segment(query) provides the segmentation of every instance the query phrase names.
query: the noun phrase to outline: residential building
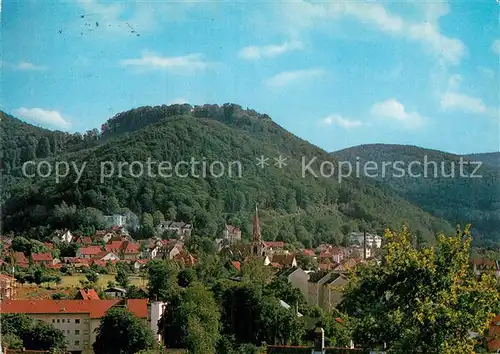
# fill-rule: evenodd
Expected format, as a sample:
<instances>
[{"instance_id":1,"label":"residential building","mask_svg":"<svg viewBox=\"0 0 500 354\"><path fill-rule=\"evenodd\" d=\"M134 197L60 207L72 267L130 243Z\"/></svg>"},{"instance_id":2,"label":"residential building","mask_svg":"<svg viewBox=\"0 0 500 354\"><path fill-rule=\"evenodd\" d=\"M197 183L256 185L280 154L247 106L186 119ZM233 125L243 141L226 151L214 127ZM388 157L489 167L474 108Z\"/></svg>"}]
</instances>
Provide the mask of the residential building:
<instances>
[{"instance_id":1,"label":"residential building","mask_svg":"<svg viewBox=\"0 0 500 354\"><path fill-rule=\"evenodd\" d=\"M83 354L89 354L93 353L92 346L96 338L96 330L100 324L100 320L111 307L117 306L121 306L125 307L135 315L146 323L151 329L152 325L148 320L150 316L148 313L148 299L138 299L118 300L5 300L2 303L1 314L14 313L21 313L40 320L50 323L63 332L67 343L67 350L74 352L79 352Z\"/></svg>"},{"instance_id":2,"label":"residential building","mask_svg":"<svg viewBox=\"0 0 500 354\"><path fill-rule=\"evenodd\" d=\"M76 299L87 300L98 300L100 299L97 293L94 289L80 289L76 296Z\"/></svg>"},{"instance_id":3,"label":"residential building","mask_svg":"<svg viewBox=\"0 0 500 354\"><path fill-rule=\"evenodd\" d=\"M32 263L36 265L48 265L53 264L53 260L54 261L51 253L33 253L31 256Z\"/></svg>"},{"instance_id":4,"label":"residential building","mask_svg":"<svg viewBox=\"0 0 500 354\"><path fill-rule=\"evenodd\" d=\"M223 232L222 239L224 239L228 241L229 245L233 244L233 243L241 241L241 236L242 234L240 229L232 225L226 225L225 229Z\"/></svg>"},{"instance_id":5,"label":"residential building","mask_svg":"<svg viewBox=\"0 0 500 354\"><path fill-rule=\"evenodd\" d=\"M190 236L192 231L192 225L187 223L174 221L162 221L157 227L157 233L161 236L165 234L165 232L171 233L177 235L181 240L185 238Z\"/></svg>"},{"instance_id":6,"label":"residential building","mask_svg":"<svg viewBox=\"0 0 500 354\"><path fill-rule=\"evenodd\" d=\"M289 252L284 249L285 243L281 241L262 241L262 244L263 252L267 255L271 256L276 253L287 253Z\"/></svg>"},{"instance_id":7,"label":"residential building","mask_svg":"<svg viewBox=\"0 0 500 354\"><path fill-rule=\"evenodd\" d=\"M119 287L110 287L105 290L104 291L105 295L111 298L124 298L126 295L126 289Z\"/></svg>"},{"instance_id":8,"label":"residential building","mask_svg":"<svg viewBox=\"0 0 500 354\"><path fill-rule=\"evenodd\" d=\"M500 260L494 261L495 260L483 259L472 259L471 262L473 269L474 274L479 277L481 274L486 273L495 275L496 277L500 277Z\"/></svg>"},{"instance_id":9,"label":"residential building","mask_svg":"<svg viewBox=\"0 0 500 354\"><path fill-rule=\"evenodd\" d=\"M29 262L23 252L13 252L12 255L13 260L15 265L23 268L27 268L29 266Z\"/></svg>"},{"instance_id":10,"label":"residential building","mask_svg":"<svg viewBox=\"0 0 500 354\"><path fill-rule=\"evenodd\" d=\"M77 250L76 255L77 259L78 258L90 259L101 253L101 248L98 246L88 246L86 247L82 247Z\"/></svg>"},{"instance_id":11,"label":"residential building","mask_svg":"<svg viewBox=\"0 0 500 354\"><path fill-rule=\"evenodd\" d=\"M366 233L366 246L369 248L380 248L382 244L382 238L381 236L369 233ZM348 236L349 242L353 243L351 244L363 245L364 241L365 233L363 232L351 232Z\"/></svg>"},{"instance_id":12,"label":"residential building","mask_svg":"<svg viewBox=\"0 0 500 354\"><path fill-rule=\"evenodd\" d=\"M52 239L52 242L57 243L70 243L73 241L74 237L69 230L56 230Z\"/></svg>"},{"instance_id":13,"label":"residential building","mask_svg":"<svg viewBox=\"0 0 500 354\"><path fill-rule=\"evenodd\" d=\"M286 277L288 281L293 287L298 289L303 295L305 299L307 299L308 293L308 288L309 274L300 268L294 267L293 268L289 268L283 271L281 275Z\"/></svg>"},{"instance_id":14,"label":"residential building","mask_svg":"<svg viewBox=\"0 0 500 354\"><path fill-rule=\"evenodd\" d=\"M491 322L488 333L487 337L488 349L492 352L498 352L499 349L500 351L500 314L496 315Z\"/></svg>"},{"instance_id":15,"label":"residential building","mask_svg":"<svg viewBox=\"0 0 500 354\"><path fill-rule=\"evenodd\" d=\"M116 214L112 214L114 215L104 216L104 218L108 228L110 228L114 226L117 227L123 227L126 225L127 221L127 217L124 215Z\"/></svg>"},{"instance_id":16,"label":"residential building","mask_svg":"<svg viewBox=\"0 0 500 354\"><path fill-rule=\"evenodd\" d=\"M283 267L288 268L293 267L297 267L297 262L294 254L273 254L271 259L271 263L277 263Z\"/></svg>"},{"instance_id":17,"label":"residential building","mask_svg":"<svg viewBox=\"0 0 500 354\"><path fill-rule=\"evenodd\" d=\"M17 282L15 278L4 274L0 274L0 299L2 300L15 298L17 291Z\"/></svg>"}]
</instances>

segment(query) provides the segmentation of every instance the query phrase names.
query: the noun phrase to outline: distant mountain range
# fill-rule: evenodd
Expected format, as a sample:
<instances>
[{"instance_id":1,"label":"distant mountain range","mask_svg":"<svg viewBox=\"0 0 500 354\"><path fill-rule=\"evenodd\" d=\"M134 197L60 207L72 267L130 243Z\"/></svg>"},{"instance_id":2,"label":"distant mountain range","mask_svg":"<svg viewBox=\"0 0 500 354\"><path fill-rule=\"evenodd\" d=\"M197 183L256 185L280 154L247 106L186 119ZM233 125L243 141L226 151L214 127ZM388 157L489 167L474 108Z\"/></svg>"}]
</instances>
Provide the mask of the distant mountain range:
<instances>
[{"instance_id":1,"label":"distant mountain range","mask_svg":"<svg viewBox=\"0 0 500 354\"><path fill-rule=\"evenodd\" d=\"M492 152L488 153L477 153L475 154L461 155L468 159L474 161L481 161L485 164L490 166L491 167L500 169L500 152Z\"/></svg>"},{"instance_id":2,"label":"distant mountain range","mask_svg":"<svg viewBox=\"0 0 500 354\"><path fill-rule=\"evenodd\" d=\"M386 165L386 173L371 177L362 176L363 180L388 187L406 199L437 217L443 218L453 225L457 224L472 223L472 233L476 244L487 244L495 246L500 245L500 176L499 164L500 152L468 155L462 156L413 146L382 144L370 144L357 146L331 153L332 157L340 161L350 161L353 165L357 162L362 166L370 160L380 167L385 161ZM411 165L412 174L417 177L410 176L407 170L405 176L401 176L400 166L407 168ZM460 176L460 158L472 162L464 166ZM475 161L484 162L480 167ZM425 173L425 162L427 162L427 173ZM395 161L400 161L399 165L394 165ZM453 174L452 165L455 170Z\"/></svg>"}]
</instances>

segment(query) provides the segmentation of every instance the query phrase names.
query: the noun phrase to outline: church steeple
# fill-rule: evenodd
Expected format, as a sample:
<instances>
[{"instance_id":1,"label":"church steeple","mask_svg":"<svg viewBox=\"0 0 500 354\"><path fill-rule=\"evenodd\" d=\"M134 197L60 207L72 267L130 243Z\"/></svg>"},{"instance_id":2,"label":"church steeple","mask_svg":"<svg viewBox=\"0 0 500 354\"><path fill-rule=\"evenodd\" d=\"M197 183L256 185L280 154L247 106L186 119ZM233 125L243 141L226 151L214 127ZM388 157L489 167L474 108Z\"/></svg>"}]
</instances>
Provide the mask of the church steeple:
<instances>
[{"instance_id":1,"label":"church steeple","mask_svg":"<svg viewBox=\"0 0 500 354\"><path fill-rule=\"evenodd\" d=\"M252 241L255 242L261 242L260 222L259 220L257 204L255 208L255 213L253 221L253 226Z\"/></svg>"},{"instance_id":2,"label":"church steeple","mask_svg":"<svg viewBox=\"0 0 500 354\"><path fill-rule=\"evenodd\" d=\"M255 256L262 256L263 252L262 251L262 245L260 228L260 224L257 205L256 205L254 218L253 221L252 245L252 255Z\"/></svg>"}]
</instances>

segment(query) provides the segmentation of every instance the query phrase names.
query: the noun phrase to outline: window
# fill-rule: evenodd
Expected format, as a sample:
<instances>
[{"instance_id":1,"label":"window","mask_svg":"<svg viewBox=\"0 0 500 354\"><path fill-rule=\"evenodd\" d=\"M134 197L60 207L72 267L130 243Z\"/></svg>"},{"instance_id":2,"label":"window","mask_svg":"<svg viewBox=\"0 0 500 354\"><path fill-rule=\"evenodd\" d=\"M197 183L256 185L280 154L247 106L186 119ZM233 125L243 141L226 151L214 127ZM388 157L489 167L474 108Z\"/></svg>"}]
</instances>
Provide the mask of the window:
<instances>
[{"instance_id":1,"label":"window","mask_svg":"<svg viewBox=\"0 0 500 354\"><path fill-rule=\"evenodd\" d=\"M55 319L52 319L52 323L55 323Z\"/></svg>"},{"instance_id":2,"label":"window","mask_svg":"<svg viewBox=\"0 0 500 354\"><path fill-rule=\"evenodd\" d=\"M67 330L67 334L70 334L70 330Z\"/></svg>"},{"instance_id":3,"label":"window","mask_svg":"<svg viewBox=\"0 0 500 354\"><path fill-rule=\"evenodd\" d=\"M69 319L67 319L67 323L71 323L71 320Z\"/></svg>"},{"instance_id":4,"label":"window","mask_svg":"<svg viewBox=\"0 0 500 354\"><path fill-rule=\"evenodd\" d=\"M88 330L84 330L83 333L84 335L88 335L89 333L89 331Z\"/></svg>"},{"instance_id":5,"label":"window","mask_svg":"<svg viewBox=\"0 0 500 354\"><path fill-rule=\"evenodd\" d=\"M57 323L60 323L60 319L57 319Z\"/></svg>"},{"instance_id":6,"label":"window","mask_svg":"<svg viewBox=\"0 0 500 354\"><path fill-rule=\"evenodd\" d=\"M80 334L80 330L75 330L75 335L79 335Z\"/></svg>"},{"instance_id":7,"label":"window","mask_svg":"<svg viewBox=\"0 0 500 354\"><path fill-rule=\"evenodd\" d=\"M60 320L63 322L61 323L65 323L65 319Z\"/></svg>"},{"instance_id":8,"label":"window","mask_svg":"<svg viewBox=\"0 0 500 354\"><path fill-rule=\"evenodd\" d=\"M75 345L79 346L80 345L80 341L79 340L75 340Z\"/></svg>"},{"instance_id":9,"label":"window","mask_svg":"<svg viewBox=\"0 0 500 354\"><path fill-rule=\"evenodd\" d=\"M80 323L80 319L75 319L75 323L78 324Z\"/></svg>"}]
</instances>

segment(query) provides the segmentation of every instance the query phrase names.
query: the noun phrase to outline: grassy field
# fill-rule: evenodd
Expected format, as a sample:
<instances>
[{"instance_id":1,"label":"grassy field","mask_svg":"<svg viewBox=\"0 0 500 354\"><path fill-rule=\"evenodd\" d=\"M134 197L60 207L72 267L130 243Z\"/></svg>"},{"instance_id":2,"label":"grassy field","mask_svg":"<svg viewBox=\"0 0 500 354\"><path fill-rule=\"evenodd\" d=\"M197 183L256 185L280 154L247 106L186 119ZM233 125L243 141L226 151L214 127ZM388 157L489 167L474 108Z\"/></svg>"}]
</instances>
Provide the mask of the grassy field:
<instances>
[{"instance_id":1,"label":"grassy field","mask_svg":"<svg viewBox=\"0 0 500 354\"><path fill-rule=\"evenodd\" d=\"M64 276L62 278L62 282L59 287L63 288L68 287L80 287L80 281L85 281L87 280L84 274L76 274L78 275ZM112 281L116 282L114 275L103 274L99 276L98 285L102 287L106 287L108 282ZM147 285L147 281L145 278L141 278L137 276L130 276L129 278L132 285L143 287Z\"/></svg>"}]
</instances>

